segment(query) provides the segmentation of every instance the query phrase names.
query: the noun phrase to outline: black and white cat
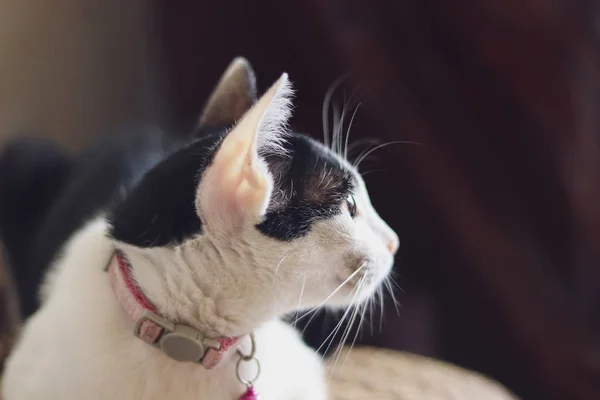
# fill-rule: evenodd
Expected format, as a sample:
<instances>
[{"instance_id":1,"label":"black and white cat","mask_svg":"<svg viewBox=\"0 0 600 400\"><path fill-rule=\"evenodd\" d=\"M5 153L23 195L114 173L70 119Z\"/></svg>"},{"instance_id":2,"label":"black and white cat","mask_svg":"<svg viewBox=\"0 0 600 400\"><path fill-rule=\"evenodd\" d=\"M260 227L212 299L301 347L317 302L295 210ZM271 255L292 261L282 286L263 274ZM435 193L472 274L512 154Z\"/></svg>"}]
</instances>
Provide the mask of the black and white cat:
<instances>
[{"instance_id":1,"label":"black and white cat","mask_svg":"<svg viewBox=\"0 0 600 400\"><path fill-rule=\"evenodd\" d=\"M390 271L399 238L374 211L362 178L346 160L308 137L288 132L292 91L286 73L257 101L255 97L254 75L248 63L240 58L233 61L219 82L201 118L200 135L184 144L155 130L98 144L78 158L42 155L62 172L45 180L30 175L15 183L19 169L43 176L48 173L23 161L37 144L16 144L6 149L0 167L11 170L11 177L0 178L0 193L10 197L0 204L1 230L15 275L22 286L49 265L41 286L41 307L27 320L20 339L7 362L2 384L3 399L222 399L255 398L250 385L265 399L324 399L328 397L320 356L304 345L297 332L278 318L293 311L323 304L335 307L367 301ZM44 213L33 211L35 222L17 207L23 195L35 197L22 204L36 204L35 195L45 200ZM53 193L51 201L22 182L42 182ZM260 361L260 374L256 382L244 384L256 375L255 359ZM18 220L27 221L25 233Z\"/></svg>"}]
</instances>

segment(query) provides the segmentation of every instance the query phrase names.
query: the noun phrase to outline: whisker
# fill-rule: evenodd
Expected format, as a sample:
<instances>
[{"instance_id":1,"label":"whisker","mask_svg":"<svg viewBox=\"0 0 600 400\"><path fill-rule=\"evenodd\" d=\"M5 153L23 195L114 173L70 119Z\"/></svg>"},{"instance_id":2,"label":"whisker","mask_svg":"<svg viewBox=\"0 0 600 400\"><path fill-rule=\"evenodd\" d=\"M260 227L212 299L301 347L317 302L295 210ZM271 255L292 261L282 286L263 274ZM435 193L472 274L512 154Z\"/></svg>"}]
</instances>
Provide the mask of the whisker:
<instances>
[{"instance_id":1,"label":"whisker","mask_svg":"<svg viewBox=\"0 0 600 400\"><path fill-rule=\"evenodd\" d=\"M349 322L345 329L341 339L340 343L337 348L335 354L335 359L334 364L331 371L334 371L344 346L350 333L356 319L358 312L358 307L355 307ZM362 289L365 282L365 275L358 284L358 288L356 293L358 295ZM352 305L356 299L356 294L355 296L352 301Z\"/></svg>"},{"instance_id":2,"label":"whisker","mask_svg":"<svg viewBox=\"0 0 600 400\"><path fill-rule=\"evenodd\" d=\"M373 145L372 147L369 146L365 148L362 150L361 151L356 158L356 160L358 160L362 158L365 154L378 145L379 141L373 140L369 142L364 141L365 143L369 143ZM356 166L356 162L354 162L353 165Z\"/></svg>"},{"instance_id":3,"label":"whisker","mask_svg":"<svg viewBox=\"0 0 600 400\"><path fill-rule=\"evenodd\" d=\"M352 122L357 111L360 106L360 104L356 107L354 111L349 125L346 132L346 139L344 142L344 131L343 133L347 113L348 109L352 107L353 101L355 95L359 88L355 88L350 95L350 97L346 99L346 93L344 90L344 100L341 117L337 126L337 146L336 151L339 156L342 157L342 153L344 153L343 157L346 159L346 149L348 141L348 136L349 130L352 126Z\"/></svg>"},{"instance_id":4,"label":"whisker","mask_svg":"<svg viewBox=\"0 0 600 400\"><path fill-rule=\"evenodd\" d=\"M376 138L363 138L355 141L348 146L348 151L351 152L355 150L358 147L364 144L368 144L375 145L380 144L380 141ZM359 155L360 156L363 152L368 151L369 148L365 149L363 149Z\"/></svg>"},{"instance_id":5,"label":"whisker","mask_svg":"<svg viewBox=\"0 0 600 400\"><path fill-rule=\"evenodd\" d=\"M344 95L344 100L342 108L342 111L339 122L337 126L337 132L336 149L336 153L341 157L342 150L343 132L343 131L346 115L348 104L346 99Z\"/></svg>"},{"instance_id":6,"label":"whisker","mask_svg":"<svg viewBox=\"0 0 600 400\"><path fill-rule=\"evenodd\" d=\"M312 310L304 314L299 318L295 321L295 323L297 322L312 312L313 313L312 315L306 323L301 333L303 335L310 324L317 315L318 315L317 312L319 310L318 308L313 311L314 310Z\"/></svg>"},{"instance_id":7,"label":"whisker","mask_svg":"<svg viewBox=\"0 0 600 400\"><path fill-rule=\"evenodd\" d=\"M343 132L346 118L346 114L351 100L350 101L347 97L346 91L344 89L344 97L343 101L342 112L336 127L336 147L335 151L341 158L343 149L342 145L343 141ZM354 92L351 95L352 98L354 96Z\"/></svg>"},{"instance_id":8,"label":"whisker","mask_svg":"<svg viewBox=\"0 0 600 400\"><path fill-rule=\"evenodd\" d=\"M333 82L329 88L328 88L324 97L322 109L323 130L324 138L324 143L326 147L330 148L329 135L329 107L331 103L331 99L336 90L343 81L347 78L347 74L344 74Z\"/></svg>"},{"instance_id":9,"label":"whisker","mask_svg":"<svg viewBox=\"0 0 600 400\"><path fill-rule=\"evenodd\" d=\"M303 283L301 289L299 298L296 309L295 321L292 323L292 327L295 327L298 320L298 315L300 307L301 302L305 288L306 280L306 275L303 280Z\"/></svg>"},{"instance_id":10,"label":"whisker","mask_svg":"<svg viewBox=\"0 0 600 400\"><path fill-rule=\"evenodd\" d=\"M332 331L324 340L320 346L316 349L315 353L318 353L325 344L329 339L329 343L324 352L322 359L323 359L329 350L330 347L334 340L337 333L342 326L348 314L351 312L352 308L348 307L342 316L340 320L336 325Z\"/></svg>"},{"instance_id":11,"label":"whisker","mask_svg":"<svg viewBox=\"0 0 600 400\"><path fill-rule=\"evenodd\" d=\"M315 307L312 315L307 322L301 333L303 335L305 331L308 327L314 318L318 315L317 312L324 304L327 300L327 298L325 301L320 304L320 305ZM350 296L351 296L355 289L356 289L356 285L345 298L344 300L345 300ZM301 317L302 319L305 315L310 313L312 311L310 311ZM363 266L359 267L360 268Z\"/></svg>"},{"instance_id":12,"label":"whisker","mask_svg":"<svg viewBox=\"0 0 600 400\"><path fill-rule=\"evenodd\" d=\"M389 293L394 305L397 315L400 316L398 305L399 304L397 300L396 299L393 288L390 282L390 280L386 279L385 281L386 287Z\"/></svg>"},{"instance_id":13,"label":"whisker","mask_svg":"<svg viewBox=\"0 0 600 400\"><path fill-rule=\"evenodd\" d=\"M353 348L360 333L360 331L363 325L362 323L364 319L364 314L366 310L366 307L363 307L362 310L360 317L360 321L359 326L358 326L349 349L344 360L342 364L342 370Z\"/></svg>"},{"instance_id":14,"label":"whisker","mask_svg":"<svg viewBox=\"0 0 600 400\"><path fill-rule=\"evenodd\" d=\"M336 149L338 141L340 119L341 119L340 113L338 105L334 102L333 104L332 102L333 121L333 125L331 143L331 150L335 153L337 153L337 149Z\"/></svg>"},{"instance_id":15,"label":"whisker","mask_svg":"<svg viewBox=\"0 0 600 400\"><path fill-rule=\"evenodd\" d=\"M275 274L277 277L279 269L285 260L289 255L292 251L291 250L287 253L286 253L278 263L275 270Z\"/></svg>"},{"instance_id":16,"label":"whisker","mask_svg":"<svg viewBox=\"0 0 600 400\"><path fill-rule=\"evenodd\" d=\"M364 172L360 172L360 176L364 178L364 177L373 173L381 172L385 172L387 170L381 169L372 169Z\"/></svg>"},{"instance_id":17,"label":"whisker","mask_svg":"<svg viewBox=\"0 0 600 400\"><path fill-rule=\"evenodd\" d=\"M374 305L373 298L374 297L370 297L368 302L366 302L362 305L360 319L358 328L359 332L364 326L367 321L366 316L369 315L369 323L370 331L372 332L373 327L371 317L372 313L371 306Z\"/></svg>"},{"instance_id":18,"label":"whisker","mask_svg":"<svg viewBox=\"0 0 600 400\"><path fill-rule=\"evenodd\" d=\"M346 342L348 336L353 326L360 309L360 306L354 304L357 296L359 295L363 288L365 282L365 278L363 277L357 286L357 290L356 294L353 298L351 303L353 306L353 311L350 319L342 336L340 343L336 352L338 356Z\"/></svg>"},{"instance_id":19,"label":"whisker","mask_svg":"<svg viewBox=\"0 0 600 400\"><path fill-rule=\"evenodd\" d=\"M396 281L391 274L390 276L389 274L389 278L391 282L392 283L403 293L405 293L405 291Z\"/></svg>"},{"instance_id":20,"label":"whisker","mask_svg":"<svg viewBox=\"0 0 600 400\"><path fill-rule=\"evenodd\" d=\"M325 350L322 359L323 359L328 352L331 345L335 339L337 333L343 325L348 314L352 312L352 305L355 299L358 294L358 285L353 288L350 294L351 296L353 291L354 293L353 298L351 302L349 307L345 310L340 320L329 335L325 339L321 345L317 348L316 352L317 354L329 339L329 344Z\"/></svg>"},{"instance_id":21,"label":"whisker","mask_svg":"<svg viewBox=\"0 0 600 400\"><path fill-rule=\"evenodd\" d=\"M348 144L352 125L357 112L362 104L363 103L358 103L358 105L356 106L351 118L347 129L346 134L344 149L344 159L347 159L348 151Z\"/></svg>"},{"instance_id":22,"label":"whisker","mask_svg":"<svg viewBox=\"0 0 600 400\"><path fill-rule=\"evenodd\" d=\"M377 150L393 144L407 144L418 145L422 145L421 143L410 141L392 141L377 146L369 150L364 154L360 156L354 164L354 168L358 168L360 164L364 159L375 151Z\"/></svg>"},{"instance_id":23,"label":"whisker","mask_svg":"<svg viewBox=\"0 0 600 400\"><path fill-rule=\"evenodd\" d=\"M378 289L377 293L379 301L380 314L379 325L379 332L380 334L383 330L384 309L384 295L382 286L379 286Z\"/></svg>"},{"instance_id":24,"label":"whisker","mask_svg":"<svg viewBox=\"0 0 600 400\"><path fill-rule=\"evenodd\" d=\"M308 321L302 330L301 334L304 335L304 333L314 318L318 315L317 312L318 310L319 312L319 308L317 308L313 313L313 314L308 320ZM356 288L355 286L350 292L344 299L345 300L352 295L352 294ZM310 311L306 313L308 314ZM344 314L346 313L341 313Z\"/></svg>"},{"instance_id":25,"label":"whisker","mask_svg":"<svg viewBox=\"0 0 600 400\"><path fill-rule=\"evenodd\" d=\"M297 321L301 320L302 319L312 312L316 311L320 308L338 292L342 287L356 276L362 269L366 264L366 262L365 262L359 267L347 278L324 300L318 305L314 307L299 317Z\"/></svg>"},{"instance_id":26,"label":"whisker","mask_svg":"<svg viewBox=\"0 0 600 400\"><path fill-rule=\"evenodd\" d=\"M371 337L373 334L373 318L375 303L375 297L373 296L371 297L370 297L368 301L369 311L369 325Z\"/></svg>"},{"instance_id":27,"label":"whisker","mask_svg":"<svg viewBox=\"0 0 600 400\"><path fill-rule=\"evenodd\" d=\"M353 312L355 307L354 302L359 293L360 285L359 287L360 282L359 280L359 284L356 285L345 299L345 301L348 297L352 296L352 298L350 302L349 301L349 306L344 310L340 323L335 327L339 330L343 325L343 321L344 322L347 316ZM326 351L328 351L329 348L335 338L335 335L330 342L328 347Z\"/></svg>"}]
</instances>

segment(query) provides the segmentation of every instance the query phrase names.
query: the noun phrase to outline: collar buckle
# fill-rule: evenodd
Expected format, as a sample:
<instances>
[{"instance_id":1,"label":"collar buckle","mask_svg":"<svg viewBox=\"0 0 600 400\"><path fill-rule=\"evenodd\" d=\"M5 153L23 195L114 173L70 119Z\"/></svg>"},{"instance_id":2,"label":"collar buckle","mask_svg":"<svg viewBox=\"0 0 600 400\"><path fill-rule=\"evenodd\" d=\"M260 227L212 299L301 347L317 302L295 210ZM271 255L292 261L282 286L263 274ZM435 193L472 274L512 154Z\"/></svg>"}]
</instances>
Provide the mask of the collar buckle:
<instances>
[{"instance_id":1,"label":"collar buckle","mask_svg":"<svg viewBox=\"0 0 600 400\"><path fill-rule=\"evenodd\" d=\"M135 336L163 351L167 355L171 358L177 361L198 363L202 363L204 357L209 348L219 351L221 350L221 343L217 340L203 338L200 332L188 326L175 324L149 310L145 310L135 323L134 330Z\"/></svg>"}]
</instances>

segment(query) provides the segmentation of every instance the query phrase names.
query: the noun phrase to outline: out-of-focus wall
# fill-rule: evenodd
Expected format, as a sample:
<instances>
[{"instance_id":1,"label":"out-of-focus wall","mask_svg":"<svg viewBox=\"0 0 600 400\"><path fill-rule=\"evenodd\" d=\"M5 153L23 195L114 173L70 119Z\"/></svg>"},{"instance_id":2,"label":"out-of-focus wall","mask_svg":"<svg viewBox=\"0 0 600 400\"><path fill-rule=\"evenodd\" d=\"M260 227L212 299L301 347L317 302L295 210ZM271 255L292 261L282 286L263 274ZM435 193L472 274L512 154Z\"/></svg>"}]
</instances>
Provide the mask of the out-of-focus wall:
<instances>
[{"instance_id":1,"label":"out-of-focus wall","mask_svg":"<svg viewBox=\"0 0 600 400\"><path fill-rule=\"evenodd\" d=\"M0 0L0 146L9 137L24 131L30 133L59 139L71 149L79 147L90 137L118 127L121 124L156 116L160 108L157 100L156 61L153 43L149 2L142 0Z\"/></svg>"}]
</instances>

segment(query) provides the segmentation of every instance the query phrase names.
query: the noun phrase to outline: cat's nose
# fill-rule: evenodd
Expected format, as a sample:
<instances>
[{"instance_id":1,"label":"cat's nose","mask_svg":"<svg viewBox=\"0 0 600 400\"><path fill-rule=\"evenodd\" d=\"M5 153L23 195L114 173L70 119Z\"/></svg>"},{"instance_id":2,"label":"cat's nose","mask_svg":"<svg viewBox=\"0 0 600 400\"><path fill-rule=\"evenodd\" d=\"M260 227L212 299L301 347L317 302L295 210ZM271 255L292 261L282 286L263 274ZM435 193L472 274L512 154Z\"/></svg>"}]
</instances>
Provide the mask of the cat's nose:
<instances>
[{"instance_id":1,"label":"cat's nose","mask_svg":"<svg viewBox=\"0 0 600 400\"><path fill-rule=\"evenodd\" d=\"M390 240L389 240L387 244L387 248L393 256L394 255L395 255L398 250L399 246L399 239L396 237L395 237Z\"/></svg>"}]
</instances>

